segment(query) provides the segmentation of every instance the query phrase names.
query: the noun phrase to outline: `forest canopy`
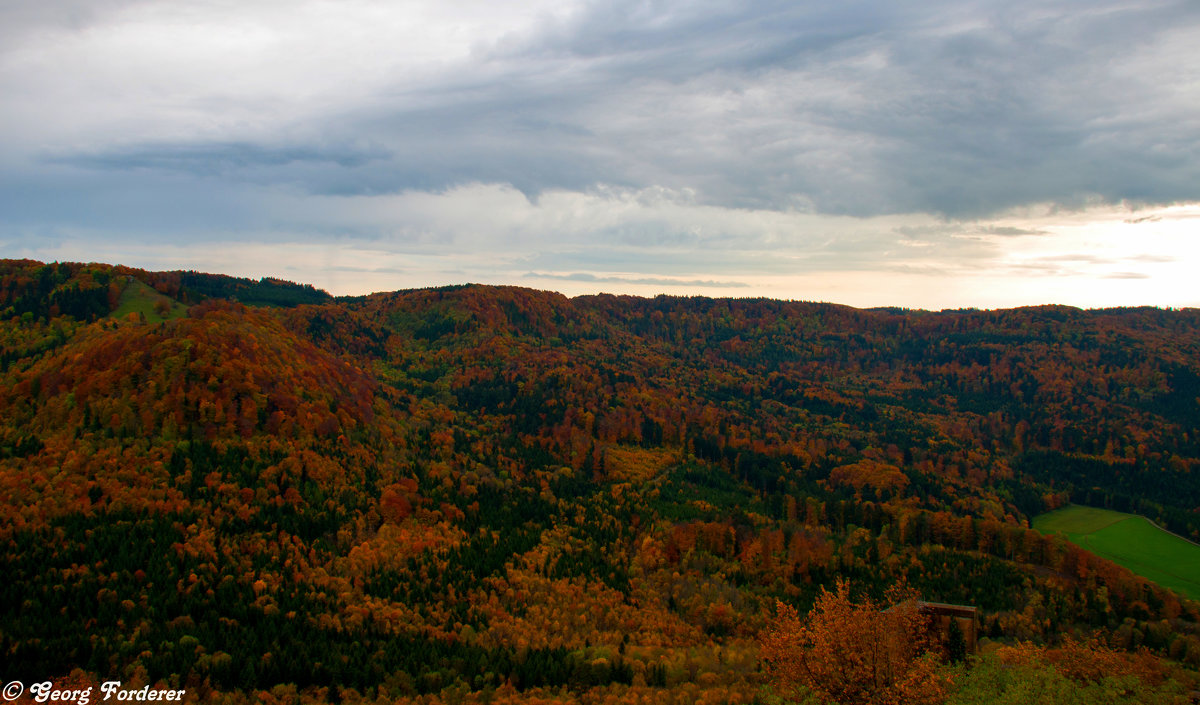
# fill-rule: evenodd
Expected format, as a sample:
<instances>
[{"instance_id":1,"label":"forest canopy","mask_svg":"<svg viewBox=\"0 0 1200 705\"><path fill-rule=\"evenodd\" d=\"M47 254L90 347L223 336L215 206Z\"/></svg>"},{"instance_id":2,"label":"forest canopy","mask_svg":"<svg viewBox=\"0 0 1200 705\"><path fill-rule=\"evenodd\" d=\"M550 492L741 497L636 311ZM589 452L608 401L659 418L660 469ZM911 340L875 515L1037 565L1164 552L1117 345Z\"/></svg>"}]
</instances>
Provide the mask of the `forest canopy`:
<instances>
[{"instance_id":1,"label":"forest canopy","mask_svg":"<svg viewBox=\"0 0 1200 705\"><path fill-rule=\"evenodd\" d=\"M819 643L813 620L839 607L846 621L889 604L888 590L902 584L922 599L977 607L982 658L957 664L936 650L906 648L901 675L922 667L948 680L930 701L969 702L1019 662L1025 679L1066 694L1118 686L1071 674L1081 648L1165 698L1200 665L1200 605L1064 539L1031 529L1033 516L1072 503L1141 514L1183 537L1200 540L1200 311L1142 308L1087 311L1051 306L991 311L922 312L755 299L576 297L511 287L461 286L336 299L305 285L103 265L8 260L0 262L0 613L0 661L26 681L121 678L238 701L565 702L751 702L800 682L768 678L792 645L810 653ZM795 641L770 641L784 620ZM850 691L825 690L825 696L857 703Z\"/></svg>"}]
</instances>

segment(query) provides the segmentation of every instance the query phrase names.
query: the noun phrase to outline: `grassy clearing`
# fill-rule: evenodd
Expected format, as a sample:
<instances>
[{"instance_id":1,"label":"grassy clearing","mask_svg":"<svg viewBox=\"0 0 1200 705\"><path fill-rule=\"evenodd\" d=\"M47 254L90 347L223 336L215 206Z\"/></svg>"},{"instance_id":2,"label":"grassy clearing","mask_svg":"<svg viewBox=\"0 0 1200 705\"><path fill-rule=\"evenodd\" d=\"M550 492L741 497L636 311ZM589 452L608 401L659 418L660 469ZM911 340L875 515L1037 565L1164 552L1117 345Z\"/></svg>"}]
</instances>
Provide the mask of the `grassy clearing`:
<instances>
[{"instance_id":1,"label":"grassy clearing","mask_svg":"<svg viewBox=\"0 0 1200 705\"><path fill-rule=\"evenodd\" d=\"M1135 515L1109 510L1075 505L1070 506L1038 516L1033 521L1034 528L1044 533L1059 533L1084 535L1093 533L1111 525L1129 519Z\"/></svg>"},{"instance_id":2,"label":"grassy clearing","mask_svg":"<svg viewBox=\"0 0 1200 705\"><path fill-rule=\"evenodd\" d=\"M1193 599L1200 599L1200 546L1160 529L1144 517L1107 510L1073 505L1066 508L1035 517L1033 527L1044 533L1063 533L1074 543L1092 552L1115 562L1161 585L1172 589Z\"/></svg>"},{"instance_id":3,"label":"grassy clearing","mask_svg":"<svg viewBox=\"0 0 1200 705\"><path fill-rule=\"evenodd\" d=\"M111 315L119 320L132 313L141 313L147 322L156 322L185 316L187 307L180 303L158 292L144 283L136 279L130 279L120 297L117 308Z\"/></svg>"}]
</instances>

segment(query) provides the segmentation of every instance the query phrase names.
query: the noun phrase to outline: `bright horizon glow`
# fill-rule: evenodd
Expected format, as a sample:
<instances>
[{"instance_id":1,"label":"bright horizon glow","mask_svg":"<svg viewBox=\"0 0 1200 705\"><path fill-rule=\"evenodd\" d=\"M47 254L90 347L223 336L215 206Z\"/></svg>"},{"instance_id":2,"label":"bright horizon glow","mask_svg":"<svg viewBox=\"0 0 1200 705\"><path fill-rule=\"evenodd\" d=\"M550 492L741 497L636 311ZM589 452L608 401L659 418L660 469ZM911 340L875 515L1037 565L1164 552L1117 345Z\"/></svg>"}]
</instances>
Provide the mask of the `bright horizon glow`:
<instances>
[{"instance_id":1,"label":"bright horizon glow","mask_svg":"<svg viewBox=\"0 0 1200 705\"><path fill-rule=\"evenodd\" d=\"M823 267L809 238L794 238L801 246L789 245L777 234L771 271L753 271L760 258L749 252L747 271L724 272L703 267L713 261L698 259L690 269L661 276L644 269L619 269L633 261L616 252L620 265L602 270L550 269L530 266L555 235L534 227L571 232L571 220L590 216L557 211L554 203L578 205L579 194L560 194L535 206L511 189L499 189L489 209L476 214L501 229L525 225L518 238L537 243L536 252L470 252L473 220L458 212L460 231L448 247L437 241L411 244L399 253L372 241L256 243L217 239L199 246L117 242L87 246L93 256L84 259L74 255L86 246L68 240L54 248L25 248L15 256L46 261L96 261L155 270L191 269L256 279L267 276L312 285L339 296L470 283L521 286L574 296L604 293L644 296L669 295L823 301L865 308L888 306L933 310L964 308L989 309L1048 304L1093 308L1128 306L1199 307L1194 265L1200 258L1200 240L1194 234L1200 219L1200 204L1135 209L1102 205L1071 212L1044 206L985 221L949 222L928 217L834 218L795 213L728 214L719 209L674 207L675 217L691 222L714 221L724 216L758 219L758 229L783 233L788 227L819 229L838 243L857 237L873 254L860 270ZM658 205L632 205L593 204L598 211L610 213L613 228L647 219L647 209L661 216ZM588 243L562 237L575 250L556 253L564 261L588 261ZM686 262L686 248L663 246L657 252L667 261ZM450 211L462 209L453 194L442 194ZM786 274L789 258L801 272ZM838 264L836 251L826 263Z\"/></svg>"}]
</instances>

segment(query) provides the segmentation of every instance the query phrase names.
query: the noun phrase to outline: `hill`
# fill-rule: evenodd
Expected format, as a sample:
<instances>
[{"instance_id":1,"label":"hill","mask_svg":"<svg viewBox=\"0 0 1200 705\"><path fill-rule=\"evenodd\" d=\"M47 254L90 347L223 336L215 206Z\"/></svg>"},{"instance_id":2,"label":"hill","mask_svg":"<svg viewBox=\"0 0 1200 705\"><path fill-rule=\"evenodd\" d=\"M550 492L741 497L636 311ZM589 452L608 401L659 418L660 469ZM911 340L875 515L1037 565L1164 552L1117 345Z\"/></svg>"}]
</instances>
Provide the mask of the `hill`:
<instances>
[{"instance_id":1,"label":"hill","mask_svg":"<svg viewBox=\"0 0 1200 705\"><path fill-rule=\"evenodd\" d=\"M999 311L911 312L765 300L564 296L519 288L470 286L404 291L338 300L303 285L106 266L0 262L0 571L0 659L26 680L61 678L74 669L209 693L299 692L318 699L511 693L523 698L751 702L761 692L758 635L774 619L776 599L805 610L840 577L874 599L903 581L928 600L978 605L989 640L1056 642L1064 633L1096 633L1121 648L1147 647L1164 658L1200 666L1200 606L1072 543L1031 529L1032 517L1072 501L1146 515L1184 536L1200 537L1200 312L1136 309L1088 311L1052 306ZM135 294L160 315L124 308Z\"/></svg>"}]
</instances>

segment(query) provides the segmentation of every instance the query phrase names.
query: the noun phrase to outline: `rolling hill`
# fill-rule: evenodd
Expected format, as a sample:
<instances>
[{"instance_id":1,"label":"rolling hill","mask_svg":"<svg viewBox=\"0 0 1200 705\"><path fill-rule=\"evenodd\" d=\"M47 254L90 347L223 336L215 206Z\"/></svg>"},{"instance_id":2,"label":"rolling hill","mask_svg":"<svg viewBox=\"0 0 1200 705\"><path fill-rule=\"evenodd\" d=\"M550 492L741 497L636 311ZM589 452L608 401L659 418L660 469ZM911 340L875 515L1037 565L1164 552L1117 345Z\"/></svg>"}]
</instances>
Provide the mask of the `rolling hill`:
<instances>
[{"instance_id":1,"label":"rolling hill","mask_svg":"<svg viewBox=\"0 0 1200 705\"><path fill-rule=\"evenodd\" d=\"M248 698L369 699L495 697L674 702L753 702L763 687L757 640L780 600L804 610L840 577L869 597L904 582L932 601L977 605L983 634L994 644L1094 633L1121 649L1145 647L1163 659L1200 667L1200 605L1063 539L1030 528L1034 515L1074 502L1145 515L1183 536L1200 537L1200 311L1149 309L1082 310L1052 306L996 311L898 311L767 300L562 295L512 287L460 286L339 299L300 284L95 265L0 261L0 537L0 660L26 680L61 678L73 670Z\"/></svg>"}]
</instances>

